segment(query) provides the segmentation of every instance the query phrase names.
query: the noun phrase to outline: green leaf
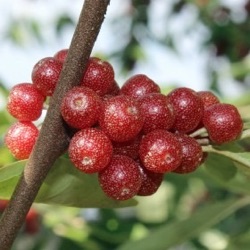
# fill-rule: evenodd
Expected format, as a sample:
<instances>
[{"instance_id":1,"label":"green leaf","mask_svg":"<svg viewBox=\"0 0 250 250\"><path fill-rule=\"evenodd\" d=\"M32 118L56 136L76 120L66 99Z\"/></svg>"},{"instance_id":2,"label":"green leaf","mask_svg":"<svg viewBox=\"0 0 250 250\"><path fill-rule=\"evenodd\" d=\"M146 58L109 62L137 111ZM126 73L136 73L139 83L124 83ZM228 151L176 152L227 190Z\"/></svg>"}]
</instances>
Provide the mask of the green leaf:
<instances>
[{"instance_id":1,"label":"green leaf","mask_svg":"<svg viewBox=\"0 0 250 250\"><path fill-rule=\"evenodd\" d=\"M43 184L36 198L35 202L41 203L61 205L76 207L116 208L136 205L138 203L134 200L122 201L117 201L109 198L104 194L99 185L97 175L95 174L85 174L77 170L68 159L60 157L56 162L50 171ZM26 161L18 161L13 164L0 168L0 198L9 199L13 191L24 168Z\"/></svg>"},{"instance_id":2,"label":"green leaf","mask_svg":"<svg viewBox=\"0 0 250 250\"><path fill-rule=\"evenodd\" d=\"M250 153L248 152L234 152L223 150L219 150L214 147L210 146L205 146L204 148L203 146L203 151L211 153L213 153L224 156L230 159L235 162L236 167L245 173L245 174L250 176Z\"/></svg>"},{"instance_id":3,"label":"green leaf","mask_svg":"<svg viewBox=\"0 0 250 250\"><path fill-rule=\"evenodd\" d=\"M216 179L220 180L221 181L227 181L233 178L237 172L237 169L232 161L226 157L216 154L210 154L204 163L204 164L206 171Z\"/></svg>"},{"instance_id":4,"label":"green leaf","mask_svg":"<svg viewBox=\"0 0 250 250\"><path fill-rule=\"evenodd\" d=\"M133 249L140 250L157 250L168 249L183 243L189 239L194 237L198 235L202 232L224 219L239 209L249 204L250 204L250 198L248 197L238 199L232 199L218 203L208 205L200 209L189 218L182 221L174 222L161 227L158 229L152 232L144 238L140 240L136 241L132 241L125 244L118 248L118 250L129 250Z\"/></svg>"}]
</instances>

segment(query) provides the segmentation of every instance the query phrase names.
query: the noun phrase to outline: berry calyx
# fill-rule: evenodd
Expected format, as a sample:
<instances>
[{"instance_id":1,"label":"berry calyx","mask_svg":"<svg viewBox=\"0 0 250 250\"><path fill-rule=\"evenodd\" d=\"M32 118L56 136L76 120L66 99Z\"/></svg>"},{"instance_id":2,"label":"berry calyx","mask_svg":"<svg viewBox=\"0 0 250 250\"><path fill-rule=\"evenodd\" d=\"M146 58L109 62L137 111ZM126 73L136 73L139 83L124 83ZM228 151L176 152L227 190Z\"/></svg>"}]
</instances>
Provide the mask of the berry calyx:
<instances>
[{"instance_id":1,"label":"berry calyx","mask_svg":"<svg viewBox=\"0 0 250 250\"><path fill-rule=\"evenodd\" d=\"M98 175L100 185L105 194L109 197L116 200L126 200L131 198L137 194L141 186L142 182L142 178L140 170L138 164L132 159L126 156L120 155L114 155L111 160L107 167L101 171Z\"/></svg>"},{"instance_id":2,"label":"berry calyx","mask_svg":"<svg viewBox=\"0 0 250 250\"><path fill-rule=\"evenodd\" d=\"M98 120L100 114L101 102L100 98L93 90L86 87L80 86L76 86L67 92L62 101L61 106L61 113L63 118L67 124L74 128L81 129L87 128L93 126Z\"/></svg>"},{"instance_id":3,"label":"berry calyx","mask_svg":"<svg viewBox=\"0 0 250 250\"><path fill-rule=\"evenodd\" d=\"M137 136L141 130L144 122L144 118L137 102L131 97L123 95L117 95L119 96L112 97L104 102L101 112L99 122L101 129L104 130L111 140L120 142L127 141L131 140Z\"/></svg>"},{"instance_id":4,"label":"berry calyx","mask_svg":"<svg viewBox=\"0 0 250 250\"><path fill-rule=\"evenodd\" d=\"M230 142L236 140L240 135L242 131L243 127L243 122L241 117L236 107L230 104L225 104L219 103L211 106L207 108L204 112L203 123L208 132L211 141L216 144L221 144Z\"/></svg>"},{"instance_id":5,"label":"berry calyx","mask_svg":"<svg viewBox=\"0 0 250 250\"><path fill-rule=\"evenodd\" d=\"M182 152L180 143L174 134L164 130L154 130L143 137L141 141L139 150L139 154L141 161L146 168L151 171L158 173L164 173L172 171L177 168L180 164L182 160Z\"/></svg>"},{"instance_id":6,"label":"berry calyx","mask_svg":"<svg viewBox=\"0 0 250 250\"><path fill-rule=\"evenodd\" d=\"M121 94L127 95L130 96L134 98L140 98L150 93L160 93L160 87L151 79L145 75L143 74L138 74L133 76L126 81L121 88Z\"/></svg>"},{"instance_id":7,"label":"berry calyx","mask_svg":"<svg viewBox=\"0 0 250 250\"><path fill-rule=\"evenodd\" d=\"M203 159L203 155L202 148L198 142L193 138L187 135L183 134L177 134L176 136L180 143L182 148L182 161L181 163L173 172L181 174L194 172L202 162Z\"/></svg>"},{"instance_id":8,"label":"berry calyx","mask_svg":"<svg viewBox=\"0 0 250 250\"><path fill-rule=\"evenodd\" d=\"M39 134L39 132L36 126L31 122L17 122L11 126L7 132L5 136L5 144L14 157L19 160L28 159L33 148L37 138Z\"/></svg>"},{"instance_id":9,"label":"berry calyx","mask_svg":"<svg viewBox=\"0 0 250 250\"><path fill-rule=\"evenodd\" d=\"M36 120L41 116L43 105L45 98L34 86L33 84L27 83L22 83L15 85L11 90L8 97L7 108L8 112L15 118L21 121L32 121Z\"/></svg>"},{"instance_id":10,"label":"berry calyx","mask_svg":"<svg viewBox=\"0 0 250 250\"><path fill-rule=\"evenodd\" d=\"M171 104L172 104L174 110L175 116L175 121L173 127L173 129L179 132L185 133L193 131L199 124L202 118L204 109L203 104L200 98L197 94L196 92L191 89L183 87L176 89L172 91L167 95Z\"/></svg>"},{"instance_id":11,"label":"berry calyx","mask_svg":"<svg viewBox=\"0 0 250 250\"><path fill-rule=\"evenodd\" d=\"M32 80L35 87L45 96L52 96L59 78L62 68L63 64L59 61L56 59L52 57L47 57L38 61L35 65L32 71Z\"/></svg>"},{"instance_id":12,"label":"berry calyx","mask_svg":"<svg viewBox=\"0 0 250 250\"><path fill-rule=\"evenodd\" d=\"M113 150L112 143L103 131L93 128L88 128L78 131L72 138L69 147L68 151L70 160L72 161L76 168L83 172L88 173L94 173L98 172L107 166L112 156Z\"/></svg>"},{"instance_id":13,"label":"berry calyx","mask_svg":"<svg viewBox=\"0 0 250 250\"><path fill-rule=\"evenodd\" d=\"M115 80L114 79L114 72L113 68L110 63L107 62L95 57L91 57L89 60L85 73L81 82L82 87L83 86L88 87L95 91L98 95L102 96L109 92L113 85Z\"/></svg>"}]
</instances>

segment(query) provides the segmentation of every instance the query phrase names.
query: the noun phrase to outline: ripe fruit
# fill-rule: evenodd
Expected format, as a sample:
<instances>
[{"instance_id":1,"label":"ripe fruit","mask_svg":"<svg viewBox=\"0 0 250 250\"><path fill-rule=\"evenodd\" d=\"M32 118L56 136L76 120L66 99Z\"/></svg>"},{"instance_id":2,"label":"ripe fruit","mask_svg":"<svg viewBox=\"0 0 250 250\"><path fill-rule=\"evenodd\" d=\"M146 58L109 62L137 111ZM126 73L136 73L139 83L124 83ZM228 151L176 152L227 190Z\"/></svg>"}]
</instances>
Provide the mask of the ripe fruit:
<instances>
[{"instance_id":1,"label":"ripe fruit","mask_svg":"<svg viewBox=\"0 0 250 250\"><path fill-rule=\"evenodd\" d=\"M112 144L108 137L107 137L103 131L93 128L89 128L78 131L72 138L69 147L68 151L69 153L69 157L74 164L76 168L83 172L88 173L93 173L98 172L107 166L112 156L113 151Z\"/></svg>"},{"instance_id":2,"label":"ripe fruit","mask_svg":"<svg viewBox=\"0 0 250 250\"><path fill-rule=\"evenodd\" d=\"M213 143L220 144L227 143L233 141L238 138L242 131L243 127L243 122L239 113L236 107L230 104L225 104L219 103L211 106L207 108L204 112L203 123L208 132L210 138Z\"/></svg>"},{"instance_id":3,"label":"ripe fruit","mask_svg":"<svg viewBox=\"0 0 250 250\"><path fill-rule=\"evenodd\" d=\"M114 83L114 71L112 66L107 61L103 61L100 59L95 57L91 57L89 60L86 71L85 72L82 80L81 83L82 86L88 87L95 91L98 95L102 96L106 94L112 87Z\"/></svg>"},{"instance_id":4,"label":"ripe fruit","mask_svg":"<svg viewBox=\"0 0 250 250\"><path fill-rule=\"evenodd\" d=\"M93 90L86 87L76 86L67 92L62 101L61 106L61 113L63 118L67 124L74 128L81 129L85 128L90 127L95 124L98 120L100 114L101 102L100 98Z\"/></svg>"},{"instance_id":5,"label":"ripe fruit","mask_svg":"<svg viewBox=\"0 0 250 250\"><path fill-rule=\"evenodd\" d=\"M129 141L119 142L112 142L113 146L113 150L114 154L124 155L129 157L135 160L139 158L139 152L138 154L140 142L142 136L140 134L133 139Z\"/></svg>"},{"instance_id":6,"label":"ripe fruit","mask_svg":"<svg viewBox=\"0 0 250 250\"><path fill-rule=\"evenodd\" d=\"M138 192L137 191L137 195L144 196L148 196L153 194L157 191L161 184L163 180L164 174L162 173L157 173L150 171L147 169L141 164L139 164L142 176L142 183L140 188Z\"/></svg>"},{"instance_id":7,"label":"ripe fruit","mask_svg":"<svg viewBox=\"0 0 250 250\"><path fill-rule=\"evenodd\" d=\"M40 228L40 221L38 212L33 208L30 208L30 209L26 217L24 228L25 232L29 234L34 234L38 233L38 232Z\"/></svg>"},{"instance_id":8,"label":"ripe fruit","mask_svg":"<svg viewBox=\"0 0 250 250\"><path fill-rule=\"evenodd\" d=\"M38 61L35 65L32 71L32 80L35 87L45 96L52 96L59 78L62 68L63 64L59 61L56 59L52 57L47 57Z\"/></svg>"},{"instance_id":9,"label":"ripe fruit","mask_svg":"<svg viewBox=\"0 0 250 250\"><path fill-rule=\"evenodd\" d=\"M184 173L188 173L192 172L197 169L197 168L201 163L203 159L203 154L202 149L200 145L195 139L184 134L177 134L176 136L180 143L181 143L182 151L182 161L180 165L173 172L182 174Z\"/></svg>"},{"instance_id":10,"label":"ripe fruit","mask_svg":"<svg viewBox=\"0 0 250 250\"><path fill-rule=\"evenodd\" d=\"M156 129L163 129L167 130L171 129L174 123L175 117L172 106L165 95L158 93L152 93L146 95L139 99L139 102L142 113L144 114L145 120L142 131L146 134L147 133Z\"/></svg>"},{"instance_id":11,"label":"ripe fruit","mask_svg":"<svg viewBox=\"0 0 250 250\"><path fill-rule=\"evenodd\" d=\"M19 160L25 159L29 158L29 156L32 150L38 136L39 132L36 126L31 122L17 122L10 127L5 137L5 144L15 158Z\"/></svg>"},{"instance_id":12,"label":"ripe fruit","mask_svg":"<svg viewBox=\"0 0 250 250\"><path fill-rule=\"evenodd\" d=\"M145 96L146 94L153 93L160 93L160 88L155 82L145 75L143 74L137 74L128 79L121 88L121 94L127 95L132 97L135 98L139 98Z\"/></svg>"},{"instance_id":13,"label":"ripe fruit","mask_svg":"<svg viewBox=\"0 0 250 250\"><path fill-rule=\"evenodd\" d=\"M68 49L63 49L59 51L54 55L54 58L61 62L62 63L64 63L68 52Z\"/></svg>"},{"instance_id":14,"label":"ripe fruit","mask_svg":"<svg viewBox=\"0 0 250 250\"><path fill-rule=\"evenodd\" d=\"M141 130L144 122L144 118L141 112L138 104L133 98L128 96L118 95L119 96L112 97L104 102L101 112L99 122L100 126L111 139L111 140L120 142L127 141L131 140L137 136Z\"/></svg>"},{"instance_id":15,"label":"ripe fruit","mask_svg":"<svg viewBox=\"0 0 250 250\"><path fill-rule=\"evenodd\" d=\"M100 185L103 190L107 196L112 198L116 200L126 200L131 198L137 194L141 186L142 182L142 178L138 163L126 156L118 155L114 155L111 160L107 167L100 172L98 176Z\"/></svg>"},{"instance_id":16,"label":"ripe fruit","mask_svg":"<svg viewBox=\"0 0 250 250\"><path fill-rule=\"evenodd\" d=\"M185 133L193 131L198 125L200 122L202 118L204 109L203 104L200 98L197 94L196 92L191 89L182 87L183 88L178 88L172 91L168 94L169 100L173 107L175 115L175 121L173 127L174 130Z\"/></svg>"},{"instance_id":17,"label":"ripe fruit","mask_svg":"<svg viewBox=\"0 0 250 250\"><path fill-rule=\"evenodd\" d=\"M151 171L159 173L163 173L172 171L177 168L180 164L182 160L182 154L181 147L180 143L174 134L164 130L154 130L143 137L141 141L139 150L139 154L141 161L146 168Z\"/></svg>"},{"instance_id":18,"label":"ripe fruit","mask_svg":"<svg viewBox=\"0 0 250 250\"><path fill-rule=\"evenodd\" d=\"M219 103L220 103L220 102L217 96L215 95L210 91L198 91L197 93L198 95L201 99L203 103L204 108L206 108L214 104Z\"/></svg>"},{"instance_id":19,"label":"ripe fruit","mask_svg":"<svg viewBox=\"0 0 250 250\"><path fill-rule=\"evenodd\" d=\"M17 119L21 121L32 121L37 120L40 116L42 112L43 104L45 97L35 88L33 84L27 83L22 83L15 85L11 90L9 94L7 105L7 109L10 114Z\"/></svg>"}]
</instances>

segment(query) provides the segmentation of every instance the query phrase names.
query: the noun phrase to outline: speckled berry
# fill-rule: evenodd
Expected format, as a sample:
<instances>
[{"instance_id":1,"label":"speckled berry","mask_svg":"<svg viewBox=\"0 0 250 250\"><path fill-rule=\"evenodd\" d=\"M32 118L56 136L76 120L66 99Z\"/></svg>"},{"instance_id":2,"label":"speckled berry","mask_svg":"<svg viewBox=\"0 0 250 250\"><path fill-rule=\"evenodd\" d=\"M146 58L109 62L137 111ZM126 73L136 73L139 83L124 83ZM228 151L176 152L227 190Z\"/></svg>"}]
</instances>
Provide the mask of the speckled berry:
<instances>
[{"instance_id":1,"label":"speckled berry","mask_svg":"<svg viewBox=\"0 0 250 250\"><path fill-rule=\"evenodd\" d=\"M236 107L230 104L226 104L218 103L220 104L215 104L207 108L204 112L203 123L208 132L210 138L213 143L217 144L221 144L230 142L236 140L240 135L242 131L243 127L243 122L239 113Z\"/></svg>"},{"instance_id":2,"label":"speckled berry","mask_svg":"<svg viewBox=\"0 0 250 250\"><path fill-rule=\"evenodd\" d=\"M88 87L94 90L98 95L102 96L109 92L109 91L112 87L114 83L114 71L112 65L106 61L102 61L101 59L95 57L91 57L89 60L86 71L85 72L82 80L81 83L82 86Z\"/></svg>"},{"instance_id":3,"label":"speckled berry","mask_svg":"<svg viewBox=\"0 0 250 250\"><path fill-rule=\"evenodd\" d=\"M19 160L25 159L29 158L29 156L33 148L39 134L39 132L36 126L31 122L18 122L14 124L8 129L8 130L5 136L5 144L15 158Z\"/></svg>"},{"instance_id":4,"label":"speckled berry","mask_svg":"<svg viewBox=\"0 0 250 250\"><path fill-rule=\"evenodd\" d=\"M32 80L34 85L43 95L48 96L52 96L58 81L62 68L63 64L59 61L56 59L52 57L47 57L38 61L35 65L32 71Z\"/></svg>"},{"instance_id":5,"label":"speckled berry","mask_svg":"<svg viewBox=\"0 0 250 250\"><path fill-rule=\"evenodd\" d=\"M137 195L142 196L148 196L154 194L159 188L163 180L164 176L164 174L162 173L157 173L150 171L141 164L139 164L142 175L142 183Z\"/></svg>"},{"instance_id":6,"label":"speckled berry","mask_svg":"<svg viewBox=\"0 0 250 250\"><path fill-rule=\"evenodd\" d=\"M140 144L139 153L140 158L142 163L148 170L159 173L164 173L172 171L177 168L180 164L182 160L182 154L181 147L180 143L174 134L164 130L154 130L143 137Z\"/></svg>"},{"instance_id":7,"label":"speckled berry","mask_svg":"<svg viewBox=\"0 0 250 250\"><path fill-rule=\"evenodd\" d=\"M108 137L107 137L103 131L93 128L89 128L78 131L73 137L70 142L69 148L68 150L70 159L74 164L76 168L83 172L88 173L93 173L98 172L107 166L112 156L113 151L112 144Z\"/></svg>"},{"instance_id":8,"label":"speckled berry","mask_svg":"<svg viewBox=\"0 0 250 250\"><path fill-rule=\"evenodd\" d=\"M61 113L63 118L67 124L74 128L81 129L90 127L97 123L100 113L101 103L102 103L100 98L93 90L86 87L80 86L76 86L67 92L62 101L61 106Z\"/></svg>"},{"instance_id":9,"label":"speckled berry","mask_svg":"<svg viewBox=\"0 0 250 250\"><path fill-rule=\"evenodd\" d=\"M120 155L114 155L111 160L107 167L100 172L98 176L100 185L105 194L109 197L116 200L126 200L131 198L137 194L141 186L142 180L142 176L138 164L132 159L126 156Z\"/></svg>"},{"instance_id":10,"label":"speckled berry","mask_svg":"<svg viewBox=\"0 0 250 250\"><path fill-rule=\"evenodd\" d=\"M151 79L145 75L143 74L138 74L133 76L126 81L121 88L121 94L127 95L132 97L135 98L140 98L150 93L160 93L160 87Z\"/></svg>"},{"instance_id":11,"label":"speckled berry","mask_svg":"<svg viewBox=\"0 0 250 250\"><path fill-rule=\"evenodd\" d=\"M218 97L213 93L210 91L198 91L197 93L200 98L201 98L201 99L203 103L205 109L206 108L214 104L219 103L220 103L220 101Z\"/></svg>"},{"instance_id":12,"label":"speckled berry","mask_svg":"<svg viewBox=\"0 0 250 250\"><path fill-rule=\"evenodd\" d=\"M33 84L27 83L22 83L15 85L11 90L8 97L7 108L8 111L12 116L21 121L32 121L36 120L41 116L43 105L45 98L34 86Z\"/></svg>"},{"instance_id":13,"label":"speckled berry","mask_svg":"<svg viewBox=\"0 0 250 250\"><path fill-rule=\"evenodd\" d=\"M182 174L190 173L194 171L200 166L203 159L203 154L202 149L200 145L195 139L184 134L177 134L176 136L180 143L182 148L182 161L180 165L173 172L177 173Z\"/></svg>"},{"instance_id":14,"label":"speckled berry","mask_svg":"<svg viewBox=\"0 0 250 250\"><path fill-rule=\"evenodd\" d=\"M64 63L68 53L68 49L63 49L55 53L54 58L61 62L62 63Z\"/></svg>"},{"instance_id":15,"label":"speckled berry","mask_svg":"<svg viewBox=\"0 0 250 250\"><path fill-rule=\"evenodd\" d=\"M109 99L109 100L105 101L101 111L99 122L100 126L111 139L111 140L120 142L127 141L131 140L137 136L141 130L144 122L144 118L140 110L138 103L131 97L126 96L122 95L118 95Z\"/></svg>"},{"instance_id":16,"label":"speckled berry","mask_svg":"<svg viewBox=\"0 0 250 250\"><path fill-rule=\"evenodd\" d=\"M127 156L135 160L139 158L139 147L142 135L140 134L133 139L129 141L121 142L112 142L113 146L113 148L114 154L123 155Z\"/></svg>"},{"instance_id":17,"label":"speckled berry","mask_svg":"<svg viewBox=\"0 0 250 250\"><path fill-rule=\"evenodd\" d=\"M203 104L200 98L197 94L196 92L191 89L183 87L182 88L178 88L172 91L168 94L169 100L173 107L175 115L175 121L173 127L174 130L185 133L193 131L199 124L202 118L204 109Z\"/></svg>"},{"instance_id":18,"label":"speckled berry","mask_svg":"<svg viewBox=\"0 0 250 250\"><path fill-rule=\"evenodd\" d=\"M173 125L175 120L175 116L172 105L170 103L165 95L158 93L150 93L152 94L148 94L141 98L139 100L140 107L143 114L144 114L145 120L142 131L146 134L156 129L163 129L167 130L171 129Z\"/></svg>"}]
</instances>

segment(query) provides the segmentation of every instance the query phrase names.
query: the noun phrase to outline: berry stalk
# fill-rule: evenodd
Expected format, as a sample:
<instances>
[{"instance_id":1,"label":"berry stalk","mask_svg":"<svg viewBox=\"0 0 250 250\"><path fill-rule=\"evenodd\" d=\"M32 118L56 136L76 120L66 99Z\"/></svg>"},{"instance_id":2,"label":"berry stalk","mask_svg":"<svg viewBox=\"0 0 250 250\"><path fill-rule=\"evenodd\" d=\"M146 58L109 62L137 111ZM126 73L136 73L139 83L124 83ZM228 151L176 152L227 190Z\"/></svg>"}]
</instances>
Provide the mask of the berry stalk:
<instances>
[{"instance_id":1,"label":"berry stalk","mask_svg":"<svg viewBox=\"0 0 250 250\"><path fill-rule=\"evenodd\" d=\"M98 34L106 12L110 0L85 0L74 35L72 39L66 60L64 65L55 91L50 103L46 118L41 129L39 137L23 173L22 174L10 201L1 218L0 225L0 242L1 250L6 250L10 249L16 237L18 232L21 227L30 208L43 182L52 166L58 157L65 151L69 144L69 140L66 129L60 114L60 107L61 101L66 92L74 86L79 84L81 79L89 57Z\"/></svg>"}]
</instances>

